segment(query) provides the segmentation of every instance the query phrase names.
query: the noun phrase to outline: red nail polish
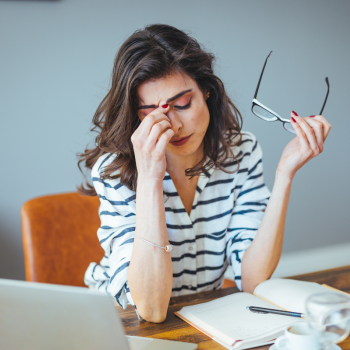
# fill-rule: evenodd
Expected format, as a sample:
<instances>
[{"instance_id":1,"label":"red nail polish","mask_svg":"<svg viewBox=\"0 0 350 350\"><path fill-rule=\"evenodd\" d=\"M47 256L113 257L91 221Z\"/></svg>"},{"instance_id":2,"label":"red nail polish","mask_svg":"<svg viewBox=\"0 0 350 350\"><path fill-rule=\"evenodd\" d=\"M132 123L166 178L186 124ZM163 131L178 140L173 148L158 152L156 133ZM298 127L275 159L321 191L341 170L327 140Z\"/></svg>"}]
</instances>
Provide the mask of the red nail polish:
<instances>
[{"instance_id":1,"label":"red nail polish","mask_svg":"<svg viewBox=\"0 0 350 350\"><path fill-rule=\"evenodd\" d=\"M165 104L160 107L164 108L167 108L168 106L168 104Z\"/></svg>"},{"instance_id":2,"label":"red nail polish","mask_svg":"<svg viewBox=\"0 0 350 350\"><path fill-rule=\"evenodd\" d=\"M292 111L293 115L298 116L298 114L296 112Z\"/></svg>"},{"instance_id":3,"label":"red nail polish","mask_svg":"<svg viewBox=\"0 0 350 350\"><path fill-rule=\"evenodd\" d=\"M293 122L297 122L296 121L293 117L291 118Z\"/></svg>"},{"instance_id":4,"label":"red nail polish","mask_svg":"<svg viewBox=\"0 0 350 350\"><path fill-rule=\"evenodd\" d=\"M316 117L315 116L315 115L311 115L310 118Z\"/></svg>"}]
</instances>

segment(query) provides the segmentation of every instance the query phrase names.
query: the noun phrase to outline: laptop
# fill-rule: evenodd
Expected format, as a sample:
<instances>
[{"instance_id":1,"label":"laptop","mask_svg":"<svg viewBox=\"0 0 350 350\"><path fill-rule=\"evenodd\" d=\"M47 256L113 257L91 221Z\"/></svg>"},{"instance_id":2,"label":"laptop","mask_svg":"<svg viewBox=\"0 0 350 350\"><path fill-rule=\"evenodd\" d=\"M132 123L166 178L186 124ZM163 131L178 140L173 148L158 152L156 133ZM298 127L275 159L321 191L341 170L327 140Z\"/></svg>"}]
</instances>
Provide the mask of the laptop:
<instances>
[{"instance_id":1,"label":"laptop","mask_svg":"<svg viewBox=\"0 0 350 350\"><path fill-rule=\"evenodd\" d=\"M31 350L60 350L64 349L71 350L94 350L98 349L109 350L171 350L175 349L184 350L197 349L197 344L140 337L125 336L122 324L112 298L108 295L88 288L0 279L0 350L22 349Z\"/></svg>"}]
</instances>

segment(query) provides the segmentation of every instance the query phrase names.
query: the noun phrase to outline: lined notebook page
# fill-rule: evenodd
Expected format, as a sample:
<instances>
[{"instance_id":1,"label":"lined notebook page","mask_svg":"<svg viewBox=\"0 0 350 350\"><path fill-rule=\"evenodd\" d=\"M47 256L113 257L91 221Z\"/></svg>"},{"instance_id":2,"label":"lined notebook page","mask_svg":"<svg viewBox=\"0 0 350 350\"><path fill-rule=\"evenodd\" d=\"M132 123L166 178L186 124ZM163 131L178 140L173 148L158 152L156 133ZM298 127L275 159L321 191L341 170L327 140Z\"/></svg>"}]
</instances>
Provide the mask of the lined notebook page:
<instances>
[{"instance_id":1,"label":"lined notebook page","mask_svg":"<svg viewBox=\"0 0 350 350\"><path fill-rule=\"evenodd\" d=\"M305 313L305 304L306 300L310 295L315 293L330 292L329 289L316 283L294 280L275 278L277 279L271 279L263 282L256 287L253 294L277 305L286 310L296 312Z\"/></svg>"},{"instance_id":2,"label":"lined notebook page","mask_svg":"<svg viewBox=\"0 0 350 350\"><path fill-rule=\"evenodd\" d=\"M234 343L238 340L253 340L262 338L268 335L273 335L293 323L300 322L300 319L272 314L255 314L245 308L248 306L258 306L268 308L275 308L271 304L258 298L251 294L250 293L237 293L209 302L182 308L178 313L203 330L213 336L230 345Z\"/></svg>"}]
</instances>

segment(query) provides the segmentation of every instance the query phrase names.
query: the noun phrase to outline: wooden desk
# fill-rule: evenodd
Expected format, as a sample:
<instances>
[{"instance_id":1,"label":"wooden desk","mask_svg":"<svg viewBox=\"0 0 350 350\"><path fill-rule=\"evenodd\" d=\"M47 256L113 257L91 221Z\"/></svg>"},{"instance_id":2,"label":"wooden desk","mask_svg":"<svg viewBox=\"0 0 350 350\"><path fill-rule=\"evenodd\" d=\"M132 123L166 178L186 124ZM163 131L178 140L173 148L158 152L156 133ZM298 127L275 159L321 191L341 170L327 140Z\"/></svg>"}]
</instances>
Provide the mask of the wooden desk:
<instances>
[{"instance_id":1,"label":"wooden desk","mask_svg":"<svg viewBox=\"0 0 350 350\"><path fill-rule=\"evenodd\" d=\"M155 324L138 320L134 308L129 305L124 311L120 306L118 308L124 327L126 335L130 335L148 337L197 343L199 349L217 349L224 350L225 348L209 338L174 315L174 312L186 306L205 302L240 291L235 287L230 288L187 295L171 298L166 320L160 324ZM324 283L341 290L350 293L350 266L323 271L302 275L289 277L295 279L316 282L322 284ZM344 350L350 350L350 337L338 345ZM253 349L267 350L271 345Z\"/></svg>"}]
</instances>

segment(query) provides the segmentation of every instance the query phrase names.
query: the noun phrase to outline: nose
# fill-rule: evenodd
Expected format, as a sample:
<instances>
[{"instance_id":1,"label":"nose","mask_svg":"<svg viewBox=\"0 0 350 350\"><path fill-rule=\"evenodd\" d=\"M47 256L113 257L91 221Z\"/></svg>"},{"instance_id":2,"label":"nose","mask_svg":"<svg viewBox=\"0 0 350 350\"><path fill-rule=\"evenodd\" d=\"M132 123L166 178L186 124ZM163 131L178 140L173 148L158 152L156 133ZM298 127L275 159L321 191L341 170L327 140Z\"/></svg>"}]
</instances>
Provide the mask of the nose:
<instances>
[{"instance_id":1,"label":"nose","mask_svg":"<svg viewBox=\"0 0 350 350\"><path fill-rule=\"evenodd\" d=\"M165 114L169 117L171 125L172 125L172 129L175 133L175 137L176 136L183 126L183 124L181 120L175 111L169 111L169 112Z\"/></svg>"}]
</instances>

